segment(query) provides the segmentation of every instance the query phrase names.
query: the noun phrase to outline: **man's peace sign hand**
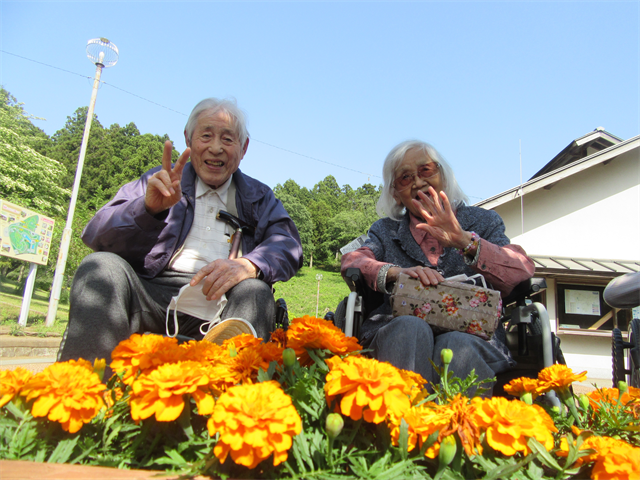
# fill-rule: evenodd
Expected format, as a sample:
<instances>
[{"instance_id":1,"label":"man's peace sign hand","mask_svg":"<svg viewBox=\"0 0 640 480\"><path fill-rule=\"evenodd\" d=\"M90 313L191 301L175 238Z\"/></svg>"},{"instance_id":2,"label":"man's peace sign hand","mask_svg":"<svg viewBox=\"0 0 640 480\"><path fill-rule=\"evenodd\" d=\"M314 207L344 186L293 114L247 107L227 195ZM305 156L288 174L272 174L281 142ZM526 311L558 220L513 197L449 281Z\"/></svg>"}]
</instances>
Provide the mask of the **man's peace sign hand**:
<instances>
[{"instance_id":1,"label":"man's peace sign hand","mask_svg":"<svg viewBox=\"0 0 640 480\"><path fill-rule=\"evenodd\" d=\"M172 143L167 140L164 145L162 164L162 169L155 173L149 180L145 196L145 205L146 209L151 215L155 215L168 209L177 203L182 198L181 185L181 181L183 169L190 155L190 148L186 148L181 155L173 168L171 163Z\"/></svg>"}]
</instances>

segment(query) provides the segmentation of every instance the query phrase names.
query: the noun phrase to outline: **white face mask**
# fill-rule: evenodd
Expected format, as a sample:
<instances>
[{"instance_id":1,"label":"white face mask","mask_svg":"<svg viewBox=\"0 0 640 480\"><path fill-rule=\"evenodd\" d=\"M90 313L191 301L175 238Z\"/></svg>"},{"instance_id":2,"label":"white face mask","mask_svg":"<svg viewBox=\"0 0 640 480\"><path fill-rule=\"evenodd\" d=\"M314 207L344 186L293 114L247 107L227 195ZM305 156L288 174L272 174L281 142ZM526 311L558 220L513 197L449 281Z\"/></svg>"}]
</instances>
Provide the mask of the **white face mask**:
<instances>
[{"instance_id":1,"label":"white face mask","mask_svg":"<svg viewBox=\"0 0 640 480\"><path fill-rule=\"evenodd\" d=\"M178 325L177 312L184 313L205 321L200 327L200 331L204 336L215 325L220 322L222 312L227 302L227 297L223 294L219 301L207 300L202 291L202 285L190 286L190 284L186 284L180 290L177 296L172 297L166 313L166 334L170 337L175 337L178 333L179 327ZM169 316L171 310L174 310L173 316L174 320L174 334L169 333Z\"/></svg>"}]
</instances>

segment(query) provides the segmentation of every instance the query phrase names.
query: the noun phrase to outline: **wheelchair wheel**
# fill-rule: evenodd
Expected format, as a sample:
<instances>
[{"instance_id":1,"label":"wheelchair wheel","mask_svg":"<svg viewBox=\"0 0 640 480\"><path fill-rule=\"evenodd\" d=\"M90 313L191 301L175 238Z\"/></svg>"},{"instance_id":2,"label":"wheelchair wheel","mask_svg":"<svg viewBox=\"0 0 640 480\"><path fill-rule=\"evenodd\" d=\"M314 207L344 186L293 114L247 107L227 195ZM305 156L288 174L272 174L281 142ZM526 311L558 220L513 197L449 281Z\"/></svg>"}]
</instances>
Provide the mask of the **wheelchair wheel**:
<instances>
[{"instance_id":1,"label":"wheelchair wheel","mask_svg":"<svg viewBox=\"0 0 640 480\"><path fill-rule=\"evenodd\" d=\"M281 328L286 331L288 328L289 324L288 309L285 301L283 298L279 298L276 302L276 317L275 321L276 325L276 328Z\"/></svg>"},{"instance_id":2,"label":"wheelchair wheel","mask_svg":"<svg viewBox=\"0 0 640 480\"><path fill-rule=\"evenodd\" d=\"M628 355L630 376L630 385L636 388L640 388L640 319L633 319L629 329L629 341L631 348Z\"/></svg>"},{"instance_id":3,"label":"wheelchair wheel","mask_svg":"<svg viewBox=\"0 0 640 480\"><path fill-rule=\"evenodd\" d=\"M346 309L347 297L341 301L337 307L335 312L333 321L335 326L339 328L342 331L344 331L346 318Z\"/></svg>"},{"instance_id":4,"label":"wheelchair wheel","mask_svg":"<svg viewBox=\"0 0 640 480\"><path fill-rule=\"evenodd\" d=\"M612 332L612 351L613 373L612 379L614 388L616 388L619 381L626 381L626 375L624 357L625 357L624 353L625 343L622 338L622 334L619 328L614 328Z\"/></svg>"}]
</instances>

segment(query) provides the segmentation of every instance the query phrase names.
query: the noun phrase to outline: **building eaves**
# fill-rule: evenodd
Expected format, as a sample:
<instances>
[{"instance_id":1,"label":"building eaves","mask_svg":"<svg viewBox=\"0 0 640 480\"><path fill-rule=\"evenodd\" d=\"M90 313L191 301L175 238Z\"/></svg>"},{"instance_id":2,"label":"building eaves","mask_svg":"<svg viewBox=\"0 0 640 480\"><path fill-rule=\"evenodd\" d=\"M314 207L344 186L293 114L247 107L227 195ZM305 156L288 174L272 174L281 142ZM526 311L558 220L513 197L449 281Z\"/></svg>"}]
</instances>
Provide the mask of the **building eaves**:
<instances>
[{"instance_id":1,"label":"building eaves","mask_svg":"<svg viewBox=\"0 0 640 480\"><path fill-rule=\"evenodd\" d=\"M640 135L614 145L608 148L594 153L539 177L530 180L520 185L494 196L476 203L473 205L487 209L491 209L542 188L549 188L561 180L600 163L604 163L631 150L636 149L640 147Z\"/></svg>"}]
</instances>

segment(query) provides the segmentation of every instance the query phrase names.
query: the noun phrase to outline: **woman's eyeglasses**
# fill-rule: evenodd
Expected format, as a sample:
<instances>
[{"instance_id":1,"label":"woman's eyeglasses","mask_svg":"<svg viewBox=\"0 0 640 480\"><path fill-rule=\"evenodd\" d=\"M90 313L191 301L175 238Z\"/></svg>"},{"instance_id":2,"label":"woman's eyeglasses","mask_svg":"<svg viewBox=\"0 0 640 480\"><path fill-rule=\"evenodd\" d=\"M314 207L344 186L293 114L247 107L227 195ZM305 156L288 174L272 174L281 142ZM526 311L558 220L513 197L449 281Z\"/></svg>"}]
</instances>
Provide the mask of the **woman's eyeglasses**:
<instances>
[{"instance_id":1,"label":"woman's eyeglasses","mask_svg":"<svg viewBox=\"0 0 640 480\"><path fill-rule=\"evenodd\" d=\"M419 167L416 173L404 173L395 178L394 183L394 188L398 191L402 191L408 188L414 184L416 176L423 180L425 180L434 176L439 173L439 164L435 162L431 162Z\"/></svg>"}]
</instances>

